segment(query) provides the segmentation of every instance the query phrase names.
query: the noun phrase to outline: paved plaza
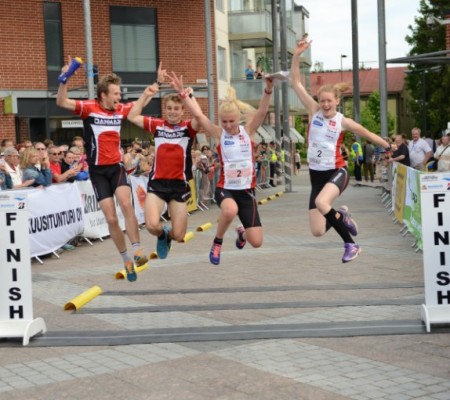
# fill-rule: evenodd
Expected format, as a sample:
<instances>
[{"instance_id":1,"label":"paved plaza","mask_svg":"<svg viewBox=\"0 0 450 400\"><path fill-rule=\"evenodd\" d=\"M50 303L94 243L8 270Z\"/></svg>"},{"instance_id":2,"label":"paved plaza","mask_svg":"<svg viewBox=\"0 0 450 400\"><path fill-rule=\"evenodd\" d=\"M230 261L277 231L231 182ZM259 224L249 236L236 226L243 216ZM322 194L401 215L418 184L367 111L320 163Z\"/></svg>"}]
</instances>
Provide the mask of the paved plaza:
<instances>
[{"instance_id":1,"label":"paved plaza","mask_svg":"<svg viewBox=\"0 0 450 400\"><path fill-rule=\"evenodd\" d=\"M140 273L135 284L114 276L122 267L111 239L82 244L74 250L44 260L44 265L32 262L34 315L45 320L49 332L32 339L29 346L23 348L18 341L0 340L0 400L77 399L134 399L229 400L308 399L314 400L369 399L403 400L410 399L450 399L450 327L433 327L430 334L426 333L420 315L420 307L424 300L422 255L413 249L411 236L404 237L381 202L381 188L350 185L335 205L347 204L360 229L357 239L363 250L359 258L347 264L342 264L343 244L334 230L321 238L314 238L309 231L307 207L310 187L306 170L293 178L293 191L279 196L271 196L284 190L284 186L258 191L258 199L274 198L259 207L264 229L264 245L254 250L248 245L241 251L235 247L235 232L231 229L225 238L220 266L209 264L208 253L215 232L218 209L213 204L208 211L192 213L188 221L188 230L194 232L194 237L186 243L174 243L167 260L151 260L148 268ZM67 302L97 284L103 293L77 311L63 311ZM142 228L141 237L147 253L155 250L156 240ZM213 227L201 233L195 229L209 221Z\"/></svg>"}]
</instances>

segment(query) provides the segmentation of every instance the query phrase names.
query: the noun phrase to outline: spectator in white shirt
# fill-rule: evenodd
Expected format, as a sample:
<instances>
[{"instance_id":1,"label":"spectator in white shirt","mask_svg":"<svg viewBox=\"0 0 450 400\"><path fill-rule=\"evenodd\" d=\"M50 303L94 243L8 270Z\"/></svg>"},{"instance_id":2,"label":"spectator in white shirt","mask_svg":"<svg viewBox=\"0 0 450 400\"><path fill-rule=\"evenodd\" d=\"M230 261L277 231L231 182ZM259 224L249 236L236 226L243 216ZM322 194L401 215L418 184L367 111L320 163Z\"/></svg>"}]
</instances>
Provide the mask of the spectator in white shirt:
<instances>
[{"instance_id":1,"label":"spectator in white shirt","mask_svg":"<svg viewBox=\"0 0 450 400\"><path fill-rule=\"evenodd\" d=\"M432 150L426 141L420 137L421 133L421 129L416 127L411 130L412 139L408 145L411 167L412 167L418 170L425 171L425 167L427 162L433 155Z\"/></svg>"}]
</instances>

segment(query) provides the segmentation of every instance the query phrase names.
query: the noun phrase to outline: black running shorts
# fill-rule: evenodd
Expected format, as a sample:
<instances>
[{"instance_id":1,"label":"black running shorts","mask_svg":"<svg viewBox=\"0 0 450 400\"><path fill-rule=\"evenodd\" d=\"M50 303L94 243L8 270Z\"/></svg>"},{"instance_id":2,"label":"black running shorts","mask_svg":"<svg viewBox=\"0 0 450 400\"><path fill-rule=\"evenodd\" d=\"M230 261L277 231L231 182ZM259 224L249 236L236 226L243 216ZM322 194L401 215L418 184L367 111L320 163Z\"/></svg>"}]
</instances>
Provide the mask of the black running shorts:
<instances>
[{"instance_id":1,"label":"black running shorts","mask_svg":"<svg viewBox=\"0 0 450 400\"><path fill-rule=\"evenodd\" d=\"M244 228L258 227L262 226L259 215L254 189L236 190L230 190L218 187L215 189L215 199L219 207L222 201L227 198L233 199L236 203L238 207L238 216Z\"/></svg>"},{"instance_id":2,"label":"black running shorts","mask_svg":"<svg viewBox=\"0 0 450 400\"><path fill-rule=\"evenodd\" d=\"M107 165L103 166L91 165L89 167L89 173L96 197L98 202L106 198L112 197L119 186L129 186L127 182L127 175L124 166L121 164Z\"/></svg>"},{"instance_id":3,"label":"black running shorts","mask_svg":"<svg viewBox=\"0 0 450 400\"><path fill-rule=\"evenodd\" d=\"M337 169L323 171L309 170L310 175L310 179L312 188L310 196L309 207L310 210L316 208L315 201L317 197L323 188L327 183L333 183L338 187L340 194L344 191L348 184L349 180L349 174L347 168L341 168Z\"/></svg>"},{"instance_id":4,"label":"black running shorts","mask_svg":"<svg viewBox=\"0 0 450 400\"><path fill-rule=\"evenodd\" d=\"M147 188L147 192L152 193L156 195L167 203L173 200L177 202L186 202L190 199L191 195L191 191L189 183L185 181L179 180L170 180L158 179L156 180L149 180Z\"/></svg>"}]
</instances>

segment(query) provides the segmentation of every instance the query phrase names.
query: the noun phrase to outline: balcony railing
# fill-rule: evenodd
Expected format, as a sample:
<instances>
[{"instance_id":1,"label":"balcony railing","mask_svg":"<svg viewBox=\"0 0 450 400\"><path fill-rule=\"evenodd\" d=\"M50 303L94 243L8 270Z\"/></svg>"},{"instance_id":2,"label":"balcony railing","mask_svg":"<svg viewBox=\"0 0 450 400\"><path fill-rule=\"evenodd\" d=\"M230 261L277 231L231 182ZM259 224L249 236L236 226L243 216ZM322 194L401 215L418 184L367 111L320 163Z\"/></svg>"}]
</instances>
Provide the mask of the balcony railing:
<instances>
[{"instance_id":1,"label":"balcony railing","mask_svg":"<svg viewBox=\"0 0 450 400\"><path fill-rule=\"evenodd\" d=\"M270 12L264 10L262 11L256 11L250 12L246 11L238 12L233 12L228 14L228 25L230 40L237 40L257 38L265 38L271 41L273 40L272 31L272 17ZM296 45L296 37L295 32L291 29L287 27L286 37L287 43L286 43L288 51L292 53ZM279 31L278 33L278 41L279 39Z\"/></svg>"},{"instance_id":2,"label":"balcony railing","mask_svg":"<svg viewBox=\"0 0 450 400\"><path fill-rule=\"evenodd\" d=\"M231 85L235 88L237 97L241 100L255 107L258 107L262 94L264 90L265 84L264 80L243 80L232 80ZM290 113L296 114L306 112L305 108L292 88L288 85L288 101ZM273 108L273 102L274 97L272 95L271 101L271 105Z\"/></svg>"}]
</instances>

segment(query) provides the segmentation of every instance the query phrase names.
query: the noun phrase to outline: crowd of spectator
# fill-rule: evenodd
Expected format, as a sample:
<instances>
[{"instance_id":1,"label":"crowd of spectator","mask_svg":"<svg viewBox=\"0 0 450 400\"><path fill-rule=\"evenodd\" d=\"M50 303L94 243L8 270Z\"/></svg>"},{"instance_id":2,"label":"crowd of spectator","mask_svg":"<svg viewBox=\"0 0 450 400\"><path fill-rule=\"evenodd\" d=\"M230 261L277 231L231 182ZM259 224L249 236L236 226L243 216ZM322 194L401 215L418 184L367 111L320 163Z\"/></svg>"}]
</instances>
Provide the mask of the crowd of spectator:
<instances>
[{"instance_id":1,"label":"crowd of spectator","mask_svg":"<svg viewBox=\"0 0 450 400\"><path fill-rule=\"evenodd\" d=\"M436 140L421 137L421 129L416 127L411 130L411 140L403 133L394 135L385 139L390 143L392 151L389 157L385 157L381 150L368 141L361 144L353 138L350 152L344 144L341 148L341 153L345 159L349 159L354 165L354 172L356 181L362 181L362 170L366 181L374 182L377 164L381 163L388 164L393 162L397 162L423 172L446 172L450 171L450 130L446 130L440 138Z\"/></svg>"}]
</instances>

